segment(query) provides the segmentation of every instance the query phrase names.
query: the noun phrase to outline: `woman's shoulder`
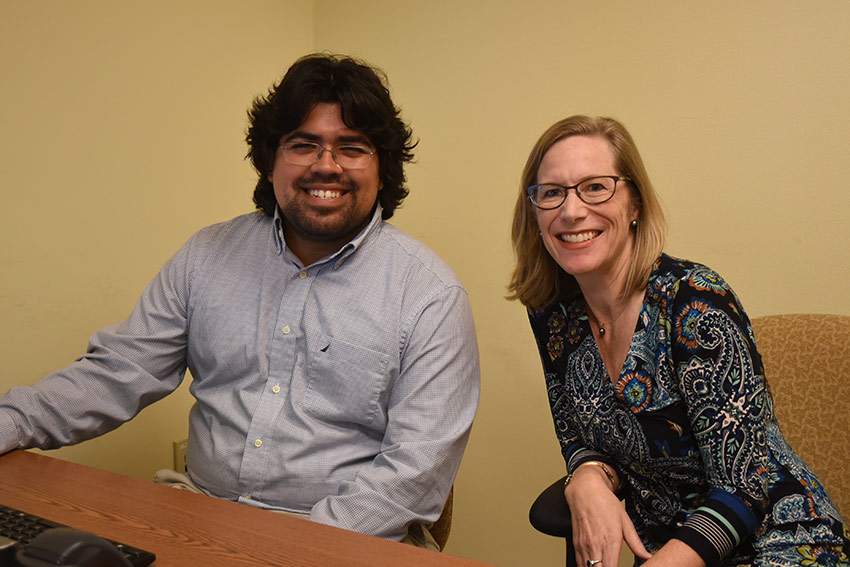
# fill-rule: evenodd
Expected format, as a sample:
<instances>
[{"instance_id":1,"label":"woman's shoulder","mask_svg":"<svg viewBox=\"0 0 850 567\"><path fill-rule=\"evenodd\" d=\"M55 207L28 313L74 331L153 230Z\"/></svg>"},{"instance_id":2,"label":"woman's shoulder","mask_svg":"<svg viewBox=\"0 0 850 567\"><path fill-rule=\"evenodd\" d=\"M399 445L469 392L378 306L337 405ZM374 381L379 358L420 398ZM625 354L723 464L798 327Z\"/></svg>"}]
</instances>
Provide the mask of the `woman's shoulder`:
<instances>
[{"instance_id":1,"label":"woman's shoulder","mask_svg":"<svg viewBox=\"0 0 850 567\"><path fill-rule=\"evenodd\" d=\"M724 312L737 321L746 320L746 315L742 304L731 286L714 270L703 264L666 255L662 255L658 260L650 280L646 297L649 306L654 306L678 317L717 310Z\"/></svg>"},{"instance_id":2,"label":"woman's shoulder","mask_svg":"<svg viewBox=\"0 0 850 567\"><path fill-rule=\"evenodd\" d=\"M722 294L731 289L719 273L704 264L668 255L663 253L656 261L649 283L650 287L669 289L673 287L677 288L683 283L701 289L713 290Z\"/></svg>"},{"instance_id":3,"label":"woman's shoulder","mask_svg":"<svg viewBox=\"0 0 850 567\"><path fill-rule=\"evenodd\" d=\"M578 294L570 298L557 301L539 309L529 308L527 312L533 332L538 339L543 338L551 342L552 337L558 336L569 344L573 344L580 340L582 335L582 323L587 318L584 307L584 301L582 296Z\"/></svg>"},{"instance_id":4,"label":"woman's shoulder","mask_svg":"<svg viewBox=\"0 0 850 567\"><path fill-rule=\"evenodd\" d=\"M563 317L570 318L584 316L584 301L582 293L578 292L568 297L560 298L551 303L540 308L527 307L527 313L533 326L538 321L546 321Z\"/></svg>"}]
</instances>

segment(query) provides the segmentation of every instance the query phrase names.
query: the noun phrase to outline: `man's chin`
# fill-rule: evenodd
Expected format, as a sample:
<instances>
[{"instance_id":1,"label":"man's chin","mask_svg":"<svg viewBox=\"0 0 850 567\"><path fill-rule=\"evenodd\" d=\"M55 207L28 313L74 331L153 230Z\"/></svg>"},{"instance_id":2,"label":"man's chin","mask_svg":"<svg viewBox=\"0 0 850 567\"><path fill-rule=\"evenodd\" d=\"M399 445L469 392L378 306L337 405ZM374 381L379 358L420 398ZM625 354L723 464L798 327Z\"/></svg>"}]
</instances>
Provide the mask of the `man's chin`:
<instances>
[{"instance_id":1,"label":"man's chin","mask_svg":"<svg viewBox=\"0 0 850 567\"><path fill-rule=\"evenodd\" d=\"M347 222L343 219L337 219L326 217L323 218L301 219L297 222L290 222L289 227L301 240L319 242L332 242L354 236L362 227L360 224Z\"/></svg>"},{"instance_id":2,"label":"man's chin","mask_svg":"<svg viewBox=\"0 0 850 567\"><path fill-rule=\"evenodd\" d=\"M354 218L349 209L338 209L329 204L327 208L312 206L307 207L302 204L298 206L280 207L284 222L285 231L304 241L321 242L332 242L352 238L364 228L371 220L374 209L362 218Z\"/></svg>"}]
</instances>

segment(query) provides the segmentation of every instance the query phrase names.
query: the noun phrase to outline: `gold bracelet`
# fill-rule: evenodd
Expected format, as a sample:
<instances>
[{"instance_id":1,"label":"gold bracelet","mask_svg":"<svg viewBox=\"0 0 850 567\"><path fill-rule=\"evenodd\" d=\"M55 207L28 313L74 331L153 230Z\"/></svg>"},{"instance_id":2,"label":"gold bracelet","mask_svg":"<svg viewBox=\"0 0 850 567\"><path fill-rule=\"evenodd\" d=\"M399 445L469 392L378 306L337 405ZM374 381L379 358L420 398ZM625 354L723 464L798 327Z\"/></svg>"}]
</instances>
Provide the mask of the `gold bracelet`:
<instances>
[{"instance_id":1,"label":"gold bracelet","mask_svg":"<svg viewBox=\"0 0 850 567\"><path fill-rule=\"evenodd\" d=\"M618 485L615 481L614 475L610 469L605 463L598 461L585 461L578 466L573 472L568 474L565 480L564 487L568 486L576 472L583 466L588 465L592 465L600 467L607 477L611 484L613 493L617 491Z\"/></svg>"}]
</instances>

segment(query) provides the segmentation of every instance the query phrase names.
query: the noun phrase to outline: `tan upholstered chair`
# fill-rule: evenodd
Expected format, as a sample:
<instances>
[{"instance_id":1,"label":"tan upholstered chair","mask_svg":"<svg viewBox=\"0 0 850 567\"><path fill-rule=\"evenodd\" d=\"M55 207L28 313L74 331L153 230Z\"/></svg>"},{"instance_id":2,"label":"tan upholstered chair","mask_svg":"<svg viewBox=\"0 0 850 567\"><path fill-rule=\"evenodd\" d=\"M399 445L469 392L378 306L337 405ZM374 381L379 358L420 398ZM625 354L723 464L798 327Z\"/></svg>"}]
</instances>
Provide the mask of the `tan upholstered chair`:
<instances>
[{"instance_id":1,"label":"tan upholstered chair","mask_svg":"<svg viewBox=\"0 0 850 567\"><path fill-rule=\"evenodd\" d=\"M432 536L439 545L441 550L444 550L450 533L452 520L453 502L453 486L449 494L441 515L437 521L433 524L429 530Z\"/></svg>"},{"instance_id":2,"label":"tan upholstered chair","mask_svg":"<svg viewBox=\"0 0 850 567\"><path fill-rule=\"evenodd\" d=\"M762 356L767 380L775 402L775 410L781 430L794 450L808 465L823 483L845 521L850 520L850 316L817 314L786 314L760 317L752 320L757 347Z\"/></svg>"}]
</instances>

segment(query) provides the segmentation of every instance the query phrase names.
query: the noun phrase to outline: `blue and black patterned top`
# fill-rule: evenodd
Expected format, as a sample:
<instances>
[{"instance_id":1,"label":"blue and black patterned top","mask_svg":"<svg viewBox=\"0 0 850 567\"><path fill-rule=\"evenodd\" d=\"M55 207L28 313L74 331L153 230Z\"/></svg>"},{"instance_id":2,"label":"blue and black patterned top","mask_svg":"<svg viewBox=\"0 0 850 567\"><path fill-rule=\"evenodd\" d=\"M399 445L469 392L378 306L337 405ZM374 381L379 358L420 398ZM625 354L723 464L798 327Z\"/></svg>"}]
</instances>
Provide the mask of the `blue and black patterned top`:
<instances>
[{"instance_id":1,"label":"blue and black patterned top","mask_svg":"<svg viewBox=\"0 0 850 567\"><path fill-rule=\"evenodd\" d=\"M627 510L647 550L655 551L671 538L680 539L696 550L707 564L848 565L848 530L819 481L786 443L775 419L772 400L749 321L735 293L718 274L704 266L662 255L654 266L622 373L609 379L589 324L582 295L529 314L541 356L555 427L569 471L592 457L617 467Z\"/></svg>"}]
</instances>

